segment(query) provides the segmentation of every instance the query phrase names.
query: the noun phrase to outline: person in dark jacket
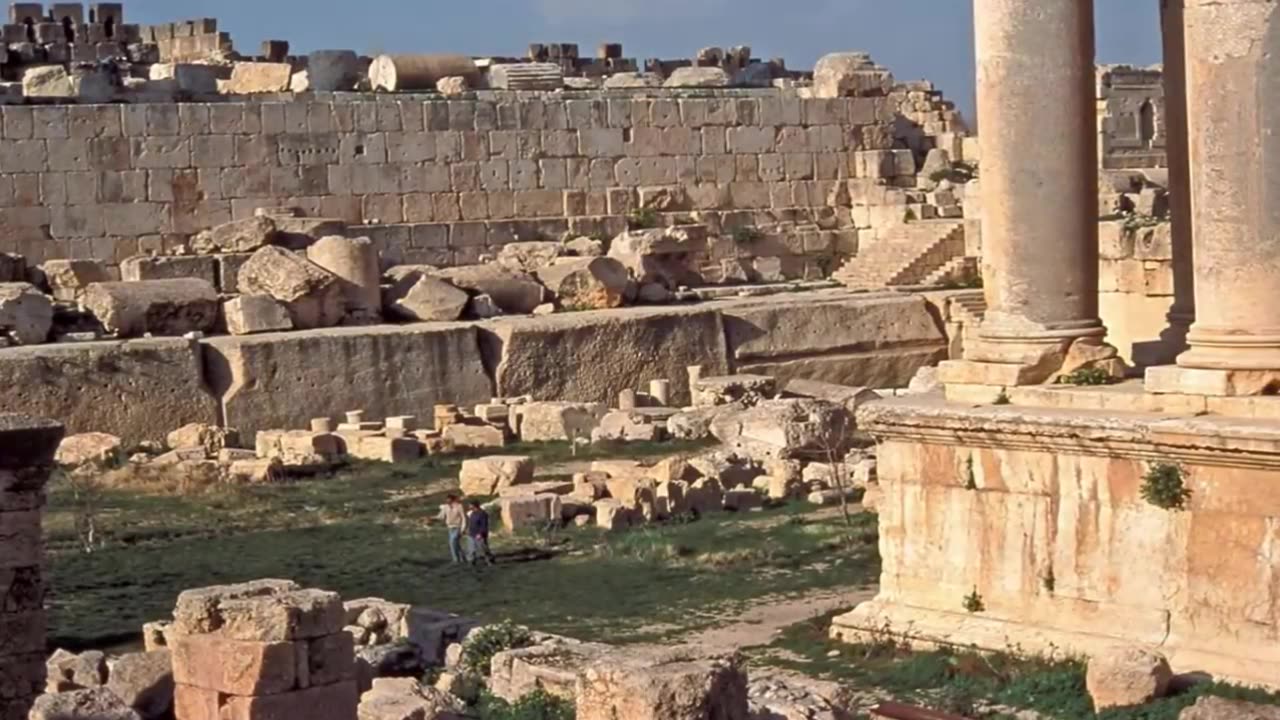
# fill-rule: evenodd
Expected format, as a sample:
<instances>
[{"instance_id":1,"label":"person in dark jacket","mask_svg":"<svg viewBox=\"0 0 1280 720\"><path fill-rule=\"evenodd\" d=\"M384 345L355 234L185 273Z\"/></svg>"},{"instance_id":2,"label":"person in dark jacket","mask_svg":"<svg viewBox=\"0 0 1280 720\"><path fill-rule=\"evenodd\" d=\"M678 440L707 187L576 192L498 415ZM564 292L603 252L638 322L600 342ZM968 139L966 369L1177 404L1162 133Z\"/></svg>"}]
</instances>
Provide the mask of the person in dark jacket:
<instances>
[{"instance_id":1,"label":"person in dark jacket","mask_svg":"<svg viewBox=\"0 0 1280 720\"><path fill-rule=\"evenodd\" d=\"M467 519L467 532L470 543L469 559L472 564L476 564L482 554L487 564L495 564L495 558L489 546L489 516L478 501L472 500L470 504L470 512Z\"/></svg>"}]
</instances>

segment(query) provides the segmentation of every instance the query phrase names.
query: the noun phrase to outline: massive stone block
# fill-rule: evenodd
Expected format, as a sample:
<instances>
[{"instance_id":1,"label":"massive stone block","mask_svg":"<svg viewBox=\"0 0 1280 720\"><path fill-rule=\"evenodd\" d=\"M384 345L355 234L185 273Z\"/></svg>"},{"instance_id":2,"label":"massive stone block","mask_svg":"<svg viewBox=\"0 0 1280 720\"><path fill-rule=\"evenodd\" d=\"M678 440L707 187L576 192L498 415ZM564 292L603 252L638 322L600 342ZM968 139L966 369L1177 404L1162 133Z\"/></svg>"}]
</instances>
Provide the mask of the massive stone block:
<instances>
[{"instance_id":1,"label":"massive stone block","mask_svg":"<svg viewBox=\"0 0 1280 720\"><path fill-rule=\"evenodd\" d=\"M792 379L818 380L842 385L872 387L905 387L920 367L932 365L947 358L947 339L922 297L902 294L860 295L839 291L827 295L775 296L764 302L752 300L729 303L722 308L730 355L735 372L775 376L781 385Z\"/></svg>"},{"instance_id":2,"label":"massive stone block","mask_svg":"<svg viewBox=\"0 0 1280 720\"><path fill-rule=\"evenodd\" d=\"M116 332L122 337L134 337L149 333L157 335L180 335L194 331L204 332L212 330L217 321L219 305L216 291L208 281L194 278L179 279L94 283L85 290L84 305L101 321L107 332Z\"/></svg>"},{"instance_id":3,"label":"massive stone block","mask_svg":"<svg viewBox=\"0 0 1280 720\"><path fill-rule=\"evenodd\" d=\"M181 339L143 339L124 342L105 342L13 348L0 351L0 411L22 411L58 419L73 433L109 431L129 446L145 440L162 441L171 430L191 422L218 423L217 404L202 383L200 357L196 346Z\"/></svg>"},{"instance_id":4,"label":"massive stone block","mask_svg":"<svg viewBox=\"0 0 1280 720\"><path fill-rule=\"evenodd\" d=\"M204 341L205 360L210 384L221 401L226 423L248 435L264 429L307 427L311 417L338 416L351 409L364 409L370 419L402 414L430 417L435 403L475 404L492 398L492 388L482 362L475 328L466 324L443 324L326 329L295 333L217 338Z\"/></svg>"},{"instance_id":5,"label":"massive stone block","mask_svg":"<svg viewBox=\"0 0 1280 720\"><path fill-rule=\"evenodd\" d=\"M727 369L727 352L722 318L715 310L700 308L660 309L636 308L623 310L585 312L517 320L499 320L482 325L486 356L494 367L499 396L534 395L537 399L611 403L621 390L645 387L653 379L670 379L673 404L689 403L687 366L703 365L707 374L723 374ZM547 361L550 347L565 361Z\"/></svg>"}]
</instances>

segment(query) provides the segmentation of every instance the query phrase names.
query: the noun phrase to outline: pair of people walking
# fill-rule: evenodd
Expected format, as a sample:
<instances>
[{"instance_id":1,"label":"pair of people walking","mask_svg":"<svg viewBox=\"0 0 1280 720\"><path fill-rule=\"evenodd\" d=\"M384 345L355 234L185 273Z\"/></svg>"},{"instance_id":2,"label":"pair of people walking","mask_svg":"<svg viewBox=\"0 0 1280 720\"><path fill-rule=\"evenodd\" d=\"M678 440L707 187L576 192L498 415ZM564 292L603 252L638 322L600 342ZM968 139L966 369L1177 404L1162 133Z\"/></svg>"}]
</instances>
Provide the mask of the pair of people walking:
<instances>
[{"instance_id":1,"label":"pair of people walking","mask_svg":"<svg viewBox=\"0 0 1280 720\"><path fill-rule=\"evenodd\" d=\"M473 500L465 505L457 495L448 495L447 504L441 508L441 517L444 521L447 529L450 554L453 562L458 563L465 561L475 565L482 559L489 565L495 564L495 558L489 546L489 516L478 501ZM464 536L466 540L465 548L463 542Z\"/></svg>"}]
</instances>

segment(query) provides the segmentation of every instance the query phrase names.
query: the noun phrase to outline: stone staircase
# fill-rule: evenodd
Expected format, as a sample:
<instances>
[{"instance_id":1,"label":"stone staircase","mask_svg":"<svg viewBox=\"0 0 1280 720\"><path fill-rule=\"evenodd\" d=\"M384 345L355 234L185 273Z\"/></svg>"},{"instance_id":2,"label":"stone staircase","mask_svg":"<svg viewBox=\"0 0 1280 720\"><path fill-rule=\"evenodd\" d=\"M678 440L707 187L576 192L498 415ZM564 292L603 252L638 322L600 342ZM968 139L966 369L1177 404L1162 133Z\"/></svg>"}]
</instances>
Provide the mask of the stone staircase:
<instances>
[{"instance_id":1,"label":"stone staircase","mask_svg":"<svg viewBox=\"0 0 1280 720\"><path fill-rule=\"evenodd\" d=\"M834 279L853 289L874 289L898 285L920 285L953 261L964 257L965 247L964 221L947 219L910 222L891 232L889 236L865 249L849 260L833 275Z\"/></svg>"},{"instance_id":2,"label":"stone staircase","mask_svg":"<svg viewBox=\"0 0 1280 720\"><path fill-rule=\"evenodd\" d=\"M983 320L987 307L982 289L969 292L955 295L950 298L950 304L949 313L951 321L962 324L968 328L976 328Z\"/></svg>"},{"instance_id":3,"label":"stone staircase","mask_svg":"<svg viewBox=\"0 0 1280 720\"><path fill-rule=\"evenodd\" d=\"M971 256L961 256L950 260L924 278L920 284L927 286L938 286L963 284L971 281L980 276L979 258Z\"/></svg>"}]
</instances>

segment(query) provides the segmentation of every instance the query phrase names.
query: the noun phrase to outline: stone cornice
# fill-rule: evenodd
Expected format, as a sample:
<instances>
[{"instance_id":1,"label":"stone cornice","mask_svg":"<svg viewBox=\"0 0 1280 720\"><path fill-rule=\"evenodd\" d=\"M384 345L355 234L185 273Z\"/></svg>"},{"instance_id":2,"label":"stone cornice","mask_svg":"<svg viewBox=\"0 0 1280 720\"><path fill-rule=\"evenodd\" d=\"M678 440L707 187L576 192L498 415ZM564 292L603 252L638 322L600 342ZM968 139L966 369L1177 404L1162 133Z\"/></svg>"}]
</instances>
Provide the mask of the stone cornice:
<instances>
[{"instance_id":1,"label":"stone cornice","mask_svg":"<svg viewBox=\"0 0 1280 720\"><path fill-rule=\"evenodd\" d=\"M1150 414L1034 408L1019 406L972 406L947 403L936 395L885 400L865 405L858 410L858 428L881 441L906 442L1098 456L1280 471L1280 422L1210 416L1186 417Z\"/></svg>"}]
</instances>

